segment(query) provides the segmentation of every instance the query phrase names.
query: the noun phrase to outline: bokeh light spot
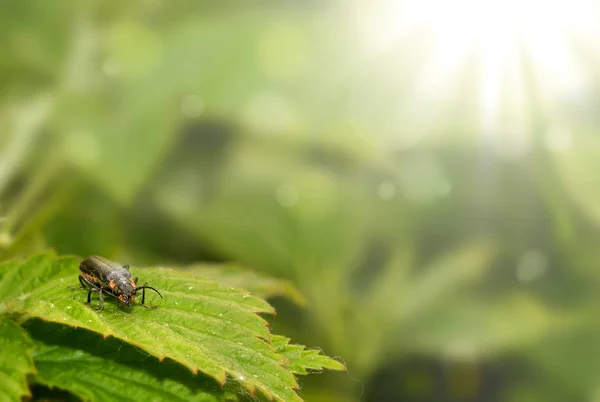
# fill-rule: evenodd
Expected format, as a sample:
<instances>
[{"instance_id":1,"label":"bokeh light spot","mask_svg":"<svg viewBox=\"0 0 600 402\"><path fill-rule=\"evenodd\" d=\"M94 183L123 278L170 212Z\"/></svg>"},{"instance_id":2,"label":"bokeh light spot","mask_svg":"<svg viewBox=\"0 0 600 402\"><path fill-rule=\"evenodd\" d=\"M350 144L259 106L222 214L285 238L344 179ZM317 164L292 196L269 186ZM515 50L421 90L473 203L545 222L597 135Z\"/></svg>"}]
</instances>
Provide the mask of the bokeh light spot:
<instances>
[{"instance_id":1,"label":"bokeh light spot","mask_svg":"<svg viewBox=\"0 0 600 402\"><path fill-rule=\"evenodd\" d=\"M11 245L13 241L13 236L9 233L4 232L0 233L0 248L5 248Z\"/></svg>"},{"instance_id":2,"label":"bokeh light spot","mask_svg":"<svg viewBox=\"0 0 600 402\"><path fill-rule=\"evenodd\" d=\"M188 95L183 98L180 105L181 111L184 116L188 118L197 118L203 113L205 105L203 99L196 95Z\"/></svg>"},{"instance_id":3,"label":"bokeh light spot","mask_svg":"<svg viewBox=\"0 0 600 402\"><path fill-rule=\"evenodd\" d=\"M559 153L567 151L571 148L572 144L572 134L570 129L566 127L558 126L552 126L548 131L546 135L546 145L549 150L553 152Z\"/></svg>"},{"instance_id":4,"label":"bokeh light spot","mask_svg":"<svg viewBox=\"0 0 600 402\"><path fill-rule=\"evenodd\" d=\"M119 68L119 74L130 79L138 79L146 77L156 66L160 61L162 54L162 43L160 37L153 31L138 23L131 21L123 21L114 25L109 29L108 34L107 49L109 56Z\"/></svg>"},{"instance_id":5,"label":"bokeh light spot","mask_svg":"<svg viewBox=\"0 0 600 402\"><path fill-rule=\"evenodd\" d=\"M300 196L298 189L294 186L290 184L284 184L277 189L276 194L276 199L279 204L284 207L288 208L292 207L298 203Z\"/></svg>"},{"instance_id":6,"label":"bokeh light spot","mask_svg":"<svg viewBox=\"0 0 600 402\"><path fill-rule=\"evenodd\" d=\"M378 187L377 188L377 195L383 200L389 200L393 198L396 194L397 190L395 185L391 182L389 181L385 181L381 183L380 183Z\"/></svg>"},{"instance_id":7,"label":"bokeh light spot","mask_svg":"<svg viewBox=\"0 0 600 402\"><path fill-rule=\"evenodd\" d=\"M99 164L101 157L101 147L99 142L94 133L89 130L76 130L67 135L63 144L63 150L66 157L69 161L79 166L89 168L97 166Z\"/></svg>"},{"instance_id":8,"label":"bokeh light spot","mask_svg":"<svg viewBox=\"0 0 600 402\"><path fill-rule=\"evenodd\" d=\"M548 268L548 261L546 255L540 250L531 249L524 252L519 259L517 266L517 270L516 274L519 281L525 283L534 281L544 276Z\"/></svg>"},{"instance_id":9,"label":"bokeh light spot","mask_svg":"<svg viewBox=\"0 0 600 402\"><path fill-rule=\"evenodd\" d=\"M306 36L306 32L299 27L288 24L278 24L267 29L259 43L258 53L257 57L259 66L269 78L285 80L292 79L302 75L307 69L310 59L309 55L310 45Z\"/></svg>"},{"instance_id":10,"label":"bokeh light spot","mask_svg":"<svg viewBox=\"0 0 600 402\"><path fill-rule=\"evenodd\" d=\"M111 77L115 77L119 74L120 70L118 61L116 59L109 57L104 60L102 64L102 70L106 76Z\"/></svg>"},{"instance_id":11,"label":"bokeh light spot","mask_svg":"<svg viewBox=\"0 0 600 402\"><path fill-rule=\"evenodd\" d=\"M286 98L274 92L268 91L255 95L247 104L243 113L243 119L250 129L260 134L273 135L282 134L291 130L297 125L297 120L292 107Z\"/></svg>"},{"instance_id":12,"label":"bokeh light spot","mask_svg":"<svg viewBox=\"0 0 600 402\"><path fill-rule=\"evenodd\" d=\"M399 175L401 189L403 194L412 201L421 203L431 201L437 198L445 196L451 192L451 184L445 177L442 168L435 158L428 156L421 156L414 158L408 159L402 163Z\"/></svg>"}]
</instances>

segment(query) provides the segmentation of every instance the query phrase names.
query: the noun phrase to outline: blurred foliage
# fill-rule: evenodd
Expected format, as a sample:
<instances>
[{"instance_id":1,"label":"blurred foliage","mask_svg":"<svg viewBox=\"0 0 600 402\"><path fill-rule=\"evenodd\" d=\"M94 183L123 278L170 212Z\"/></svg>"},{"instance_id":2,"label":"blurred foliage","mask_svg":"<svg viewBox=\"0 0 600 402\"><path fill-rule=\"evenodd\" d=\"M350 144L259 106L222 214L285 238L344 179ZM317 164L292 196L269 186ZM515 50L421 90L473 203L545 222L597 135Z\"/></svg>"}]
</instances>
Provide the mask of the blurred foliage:
<instances>
[{"instance_id":1,"label":"blurred foliage","mask_svg":"<svg viewBox=\"0 0 600 402\"><path fill-rule=\"evenodd\" d=\"M477 60L468 58L454 80L438 91L416 94L410 90L427 63L432 40L418 31L377 54L360 40L361 24L353 19L352 6L341 2L182 2L110 0L54 3L39 1L10 2L0 16L0 46L5 49L0 66L0 120L4 129L0 138L0 256L4 259L53 247L61 254L97 254L141 264L186 264L202 261L234 261L296 284L307 301L305 309L276 300L280 314L271 324L304 345L322 345L330 354L343 356L349 371L305 379L301 393L308 401L515 401L580 400L598 396L600 373L597 319L600 247L598 181L595 177L598 117L597 53L588 56L589 90L549 99L536 87L531 59L524 63L524 98L518 108L500 105L506 124L482 133L477 87ZM526 115L525 123L514 129L514 113Z\"/></svg>"}]
</instances>

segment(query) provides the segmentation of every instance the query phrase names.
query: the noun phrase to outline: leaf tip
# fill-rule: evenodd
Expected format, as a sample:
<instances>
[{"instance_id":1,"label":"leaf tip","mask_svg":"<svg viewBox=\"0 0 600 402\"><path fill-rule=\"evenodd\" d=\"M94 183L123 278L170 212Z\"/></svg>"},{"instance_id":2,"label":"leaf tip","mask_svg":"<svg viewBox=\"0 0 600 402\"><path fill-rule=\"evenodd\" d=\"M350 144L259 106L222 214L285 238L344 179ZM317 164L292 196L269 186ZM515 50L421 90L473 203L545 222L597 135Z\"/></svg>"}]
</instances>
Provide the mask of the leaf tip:
<instances>
[{"instance_id":1,"label":"leaf tip","mask_svg":"<svg viewBox=\"0 0 600 402\"><path fill-rule=\"evenodd\" d=\"M347 367L346 363L338 360L334 358L331 358L331 364L327 367L325 368L328 368L332 370L343 371L347 371Z\"/></svg>"}]
</instances>

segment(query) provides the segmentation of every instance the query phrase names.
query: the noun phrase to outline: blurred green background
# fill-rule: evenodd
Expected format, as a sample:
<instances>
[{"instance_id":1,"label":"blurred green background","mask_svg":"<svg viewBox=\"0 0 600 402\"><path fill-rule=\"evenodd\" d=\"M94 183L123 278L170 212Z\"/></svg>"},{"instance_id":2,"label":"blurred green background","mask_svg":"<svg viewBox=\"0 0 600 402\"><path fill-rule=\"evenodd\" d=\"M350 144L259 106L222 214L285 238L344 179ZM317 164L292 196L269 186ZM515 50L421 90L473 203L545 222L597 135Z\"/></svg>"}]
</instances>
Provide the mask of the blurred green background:
<instances>
[{"instance_id":1,"label":"blurred green background","mask_svg":"<svg viewBox=\"0 0 600 402\"><path fill-rule=\"evenodd\" d=\"M596 2L382 0L228 1L26 1L3 1L0 22L0 259L22 256L51 247L62 254L99 255L139 265L183 264L201 261L234 261L295 283L307 299L305 307L274 299L279 314L272 324L275 330L346 361L349 373L328 373L303 379L301 394L308 401L517 401L600 401L600 117L600 21Z\"/></svg>"}]
</instances>

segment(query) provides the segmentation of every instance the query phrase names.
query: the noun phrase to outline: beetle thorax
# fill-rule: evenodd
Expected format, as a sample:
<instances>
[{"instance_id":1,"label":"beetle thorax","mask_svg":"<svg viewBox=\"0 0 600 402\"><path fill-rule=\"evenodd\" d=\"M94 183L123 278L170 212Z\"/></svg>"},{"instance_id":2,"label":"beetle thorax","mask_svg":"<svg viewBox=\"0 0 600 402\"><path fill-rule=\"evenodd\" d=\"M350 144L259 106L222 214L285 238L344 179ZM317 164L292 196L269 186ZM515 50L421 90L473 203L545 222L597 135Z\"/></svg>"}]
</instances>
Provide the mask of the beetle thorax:
<instances>
[{"instance_id":1,"label":"beetle thorax","mask_svg":"<svg viewBox=\"0 0 600 402\"><path fill-rule=\"evenodd\" d=\"M130 279L129 278L119 277L114 280L116 286L115 287L119 289L120 293L126 294L127 295L131 294L135 292L135 288L132 284Z\"/></svg>"},{"instance_id":2,"label":"beetle thorax","mask_svg":"<svg viewBox=\"0 0 600 402\"><path fill-rule=\"evenodd\" d=\"M125 305L130 305L133 301L136 289L135 282L131 279L131 275L129 271L125 269L119 269L111 273L107 278L110 286L121 301Z\"/></svg>"}]
</instances>

